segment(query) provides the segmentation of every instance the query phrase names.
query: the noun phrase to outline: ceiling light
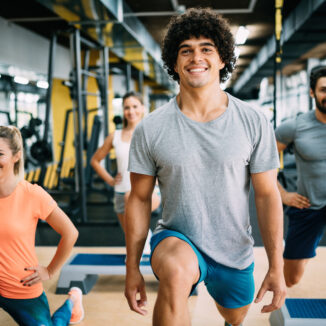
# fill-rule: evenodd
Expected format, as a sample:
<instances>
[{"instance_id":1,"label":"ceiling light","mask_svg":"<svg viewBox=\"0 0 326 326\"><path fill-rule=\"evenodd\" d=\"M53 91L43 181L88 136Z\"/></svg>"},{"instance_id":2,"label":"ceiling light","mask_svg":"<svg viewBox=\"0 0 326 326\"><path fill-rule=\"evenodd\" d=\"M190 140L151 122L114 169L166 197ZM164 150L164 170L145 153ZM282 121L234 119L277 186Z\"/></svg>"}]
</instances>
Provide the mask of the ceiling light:
<instances>
[{"instance_id":1,"label":"ceiling light","mask_svg":"<svg viewBox=\"0 0 326 326\"><path fill-rule=\"evenodd\" d=\"M45 89L46 89L50 86L49 85L47 81L38 80L36 86L37 84L37 87Z\"/></svg>"},{"instance_id":2,"label":"ceiling light","mask_svg":"<svg viewBox=\"0 0 326 326\"><path fill-rule=\"evenodd\" d=\"M29 83L29 80L27 78L19 76L15 76L14 78L14 82L17 83L25 85Z\"/></svg>"},{"instance_id":3,"label":"ceiling light","mask_svg":"<svg viewBox=\"0 0 326 326\"><path fill-rule=\"evenodd\" d=\"M240 26L236 34L235 42L237 45L244 44L246 41L249 34L249 30L245 27L244 26Z\"/></svg>"}]
</instances>

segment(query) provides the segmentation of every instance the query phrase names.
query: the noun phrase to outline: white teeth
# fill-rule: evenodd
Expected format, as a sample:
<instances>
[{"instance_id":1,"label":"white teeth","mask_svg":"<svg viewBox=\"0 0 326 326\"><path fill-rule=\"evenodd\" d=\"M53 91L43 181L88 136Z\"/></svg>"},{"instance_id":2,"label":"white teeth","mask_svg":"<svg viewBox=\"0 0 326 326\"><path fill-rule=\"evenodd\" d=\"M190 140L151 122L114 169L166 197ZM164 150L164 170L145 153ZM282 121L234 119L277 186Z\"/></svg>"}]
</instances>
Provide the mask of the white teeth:
<instances>
[{"instance_id":1,"label":"white teeth","mask_svg":"<svg viewBox=\"0 0 326 326\"><path fill-rule=\"evenodd\" d=\"M202 72L206 70L202 68L196 68L194 69L190 69L190 72Z\"/></svg>"}]
</instances>

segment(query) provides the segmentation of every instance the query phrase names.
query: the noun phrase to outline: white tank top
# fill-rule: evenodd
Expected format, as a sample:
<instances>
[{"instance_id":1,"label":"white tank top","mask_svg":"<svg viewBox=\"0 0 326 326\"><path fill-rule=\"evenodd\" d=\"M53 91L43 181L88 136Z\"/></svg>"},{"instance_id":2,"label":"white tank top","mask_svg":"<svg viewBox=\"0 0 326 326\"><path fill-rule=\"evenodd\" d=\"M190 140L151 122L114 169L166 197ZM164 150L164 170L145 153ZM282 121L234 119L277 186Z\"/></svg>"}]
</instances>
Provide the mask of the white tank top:
<instances>
[{"instance_id":1,"label":"white tank top","mask_svg":"<svg viewBox=\"0 0 326 326\"><path fill-rule=\"evenodd\" d=\"M118 192L126 192L130 190L131 189L130 178L130 174L128 170L129 152L130 146L130 142L128 142L122 141L122 130L115 130L114 135L113 141L113 145L115 149L117 165L118 173L120 173L122 177L122 181L114 187L115 191Z\"/></svg>"}]
</instances>

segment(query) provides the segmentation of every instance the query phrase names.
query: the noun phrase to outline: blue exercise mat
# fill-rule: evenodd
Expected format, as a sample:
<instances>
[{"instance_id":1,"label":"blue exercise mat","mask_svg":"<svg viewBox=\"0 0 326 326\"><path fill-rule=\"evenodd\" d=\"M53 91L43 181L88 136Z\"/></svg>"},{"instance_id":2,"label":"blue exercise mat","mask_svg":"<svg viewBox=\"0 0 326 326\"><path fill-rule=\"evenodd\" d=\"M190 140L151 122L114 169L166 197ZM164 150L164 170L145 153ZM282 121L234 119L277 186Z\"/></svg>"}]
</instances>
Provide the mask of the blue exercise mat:
<instances>
[{"instance_id":1,"label":"blue exercise mat","mask_svg":"<svg viewBox=\"0 0 326 326\"><path fill-rule=\"evenodd\" d=\"M77 254L75 258L70 262L70 265L87 265L108 266L124 266L125 264L126 255L124 254ZM145 266L149 266L150 264L150 255L143 255L141 261L140 265Z\"/></svg>"},{"instance_id":2,"label":"blue exercise mat","mask_svg":"<svg viewBox=\"0 0 326 326\"><path fill-rule=\"evenodd\" d=\"M326 319L326 299L286 299L285 303L291 318L305 318L316 319L314 318L322 319Z\"/></svg>"}]
</instances>

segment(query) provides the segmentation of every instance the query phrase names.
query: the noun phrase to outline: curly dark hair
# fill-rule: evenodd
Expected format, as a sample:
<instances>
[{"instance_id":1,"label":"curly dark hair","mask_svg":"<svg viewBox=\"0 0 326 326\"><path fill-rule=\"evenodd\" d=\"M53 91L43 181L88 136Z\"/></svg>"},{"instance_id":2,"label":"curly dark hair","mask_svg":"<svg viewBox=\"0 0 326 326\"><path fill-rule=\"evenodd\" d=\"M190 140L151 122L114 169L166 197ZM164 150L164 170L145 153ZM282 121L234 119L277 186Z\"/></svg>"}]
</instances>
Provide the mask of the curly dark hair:
<instances>
[{"instance_id":1,"label":"curly dark hair","mask_svg":"<svg viewBox=\"0 0 326 326\"><path fill-rule=\"evenodd\" d=\"M318 66L313 68L312 69L310 75L310 87L314 92L318 79L322 77L326 77L326 66Z\"/></svg>"},{"instance_id":2,"label":"curly dark hair","mask_svg":"<svg viewBox=\"0 0 326 326\"><path fill-rule=\"evenodd\" d=\"M231 34L229 25L223 17L209 8L190 8L184 13L180 15L172 17L167 27L167 31L162 43L162 59L169 75L175 80L179 82L179 76L174 69L177 59L179 46L182 42L193 37L198 38L202 36L211 39L217 47L220 58L225 65L223 69L220 70L220 82L226 81L234 69L236 58L234 54L235 45L233 35Z\"/></svg>"}]
</instances>

